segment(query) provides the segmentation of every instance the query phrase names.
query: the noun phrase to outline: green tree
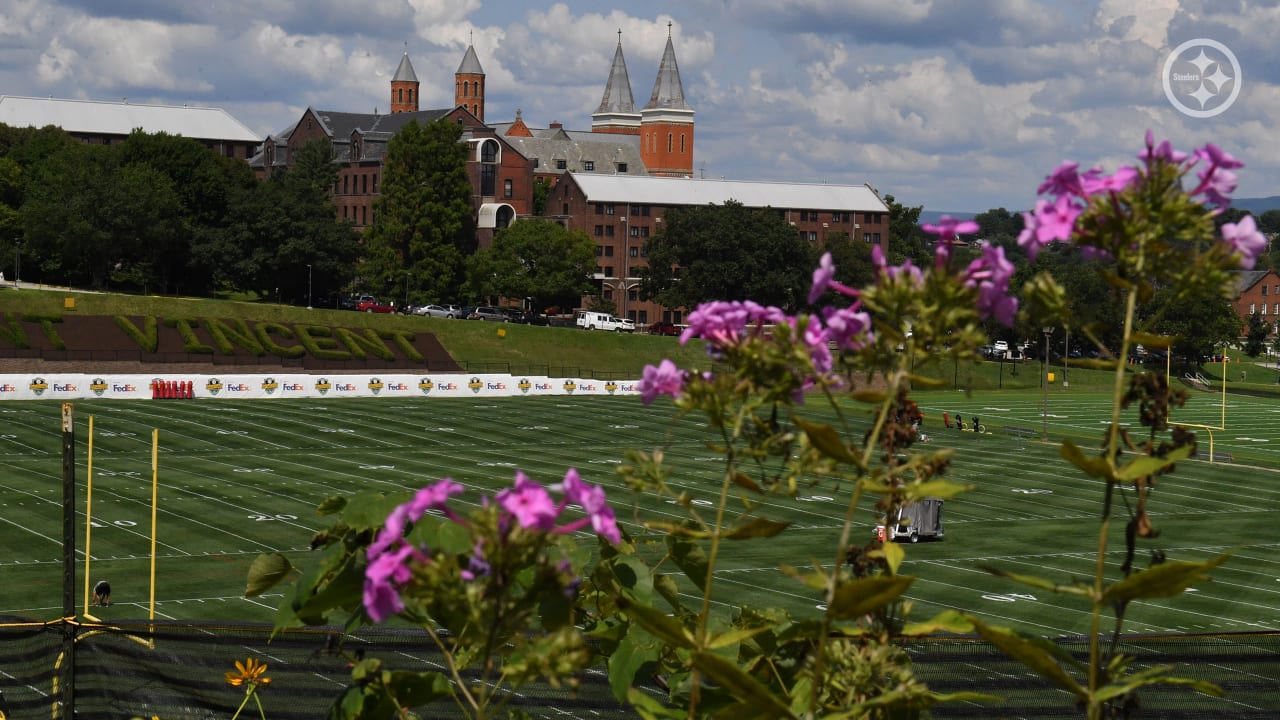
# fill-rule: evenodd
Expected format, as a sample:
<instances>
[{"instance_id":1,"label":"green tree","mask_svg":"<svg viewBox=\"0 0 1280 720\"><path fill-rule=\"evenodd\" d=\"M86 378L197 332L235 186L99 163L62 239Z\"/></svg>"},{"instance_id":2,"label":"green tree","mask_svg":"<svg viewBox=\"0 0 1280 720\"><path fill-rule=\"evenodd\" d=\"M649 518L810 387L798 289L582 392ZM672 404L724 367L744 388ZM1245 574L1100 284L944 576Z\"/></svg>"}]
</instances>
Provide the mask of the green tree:
<instances>
[{"instance_id":1,"label":"green tree","mask_svg":"<svg viewBox=\"0 0 1280 720\"><path fill-rule=\"evenodd\" d=\"M1246 356L1255 357L1261 355L1266 345L1266 340L1271 331L1271 327L1264 317L1256 312L1250 315L1247 320L1244 352Z\"/></svg>"},{"instance_id":2,"label":"green tree","mask_svg":"<svg viewBox=\"0 0 1280 720\"><path fill-rule=\"evenodd\" d=\"M767 208L754 210L732 200L724 204L671 209L664 216L663 229L645 244L649 265L636 271L642 282L642 297L655 299L669 307L692 307L707 300L746 300L793 309L806 300L812 266L812 249L777 212Z\"/></svg>"},{"instance_id":3,"label":"green tree","mask_svg":"<svg viewBox=\"0 0 1280 720\"><path fill-rule=\"evenodd\" d=\"M542 216L546 214L550 186L541 176L535 179L532 191L532 214L536 216Z\"/></svg>"},{"instance_id":4,"label":"green tree","mask_svg":"<svg viewBox=\"0 0 1280 720\"><path fill-rule=\"evenodd\" d=\"M871 254L873 245L867 242L859 241L842 232L829 233L821 250L831 253L833 263L837 270L837 280L849 287L862 287L874 281L875 269Z\"/></svg>"},{"instance_id":5,"label":"green tree","mask_svg":"<svg viewBox=\"0 0 1280 720\"><path fill-rule=\"evenodd\" d=\"M360 273L368 287L390 296L408 279L434 297L452 296L463 280L463 258L474 250L471 198L472 189L467 172L467 146L460 142L462 127L445 119L424 126L412 121L389 141L384 162L380 197L374 204L374 223L365 234L365 251Z\"/></svg>"},{"instance_id":6,"label":"green tree","mask_svg":"<svg viewBox=\"0 0 1280 720\"><path fill-rule=\"evenodd\" d=\"M978 236L986 241L1003 245L1012 244L1024 228L1025 224L1021 214L1000 207L988 210L975 216L974 220L979 226Z\"/></svg>"},{"instance_id":7,"label":"green tree","mask_svg":"<svg viewBox=\"0 0 1280 720\"><path fill-rule=\"evenodd\" d=\"M1160 315L1154 327L1156 332L1178 338L1173 347L1174 354L1184 366L1199 365L1203 357L1212 355L1226 344L1233 343L1242 335L1243 323L1230 303L1214 294L1178 294L1171 287L1157 291L1149 306L1148 315Z\"/></svg>"},{"instance_id":8,"label":"green tree","mask_svg":"<svg viewBox=\"0 0 1280 720\"><path fill-rule=\"evenodd\" d=\"M889 210L890 221L888 251L888 258L891 263L899 264L908 258L919 266L932 261L932 251L929 246L930 238L920 228L919 216L923 210L923 206L908 207L897 202L894 195L886 194L883 199Z\"/></svg>"},{"instance_id":9,"label":"green tree","mask_svg":"<svg viewBox=\"0 0 1280 720\"><path fill-rule=\"evenodd\" d=\"M593 287L589 277L595 266L595 244L584 232L566 230L559 222L527 220L515 223L497 233L492 247L481 250L468 259L469 276L477 278L477 285L486 277L492 278L494 290L502 296L516 298L532 298L534 309L540 311L552 305L575 306L580 295Z\"/></svg>"}]
</instances>

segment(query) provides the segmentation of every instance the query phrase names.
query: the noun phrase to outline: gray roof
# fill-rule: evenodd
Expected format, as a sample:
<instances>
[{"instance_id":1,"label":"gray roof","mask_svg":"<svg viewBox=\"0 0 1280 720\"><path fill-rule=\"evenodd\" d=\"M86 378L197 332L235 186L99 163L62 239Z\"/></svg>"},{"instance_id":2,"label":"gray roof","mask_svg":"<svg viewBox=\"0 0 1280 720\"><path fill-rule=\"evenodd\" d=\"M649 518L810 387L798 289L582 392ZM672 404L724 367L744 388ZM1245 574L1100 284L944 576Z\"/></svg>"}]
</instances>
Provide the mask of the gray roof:
<instances>
[{"instance_id":1,"label":"gray roof","mask_svg":"<svg viewBox=\"0 0 1280 720\"><path fill-rule=\"evenodd\" d=\"M672 40L669 35L649 102L645 109L663 109L692 110L685 101L682 84L676 59Z\"/></svg>"},{"instance_id":2,"label":"gray roof","mask_svg":"<svg viewBox=\"0 0 1280 720\"><path fill-rule=\"evenodd\" d=\"M1236 272L1236 295L1238 297L1255 285L1270 273L1270 270L1248 270Z\"/></svg>"},{"instance_id":3,"label":"gray roof","mask_svg":"<svg viewBox=\"0 0 1280 720\"><path fill-rule=\"evenodd\" d=\"M462 61L455 74L472 74L483 75L484 73L473 46L469 45Z\"/></svg>"},{"instance_id":4,"label":"gray roof","mask_svg":"<svg viewBox=\"0 0 1280 720\"><path fill-rule=\"evenodd\" d=\"M312 109L314 114L324 127L328 135L336 141L346 142L354 131L359 130L370 133L384 133L393 134L415 119L421 124L433 122L452 112L453 108L444 108L401 113L383 114L357 113Z\"/></svg>"},{"instance_id":5,"label":"gray roof","mask_svg":"<svg viewBox=\"0 0 1280 720\"><path fill-rule=\"evenodd\" d=\"M725 203L733 199L748 207L762 207L870 212L888 212L887 206L868 185L844 185L680 178L622 175L599 175L574 173L573 178L590 202L609 202L672 206L694 206Z\"/></svg>"},{"instance_id":6,"label":"gray roof","mask_svg":"<svg viewBox=\"0 0 1280 720\"><path fill-rule=\"evenodd\" d=\"M636 113L634 100L619 35L619 41L604 93L596 113Z\"/></svg>"},{"instance_id":7,"label":"gray roof","mask_svg":"<svg viewBox=\"0 0 1280 720\"><path fill-rule=\"evenodd\" d=\"M565 172L616 173L618 163L625 163L627 175L645 175L646 171L641 156L638 136L600 133L567 133L557 130L554 135L546 137L539 135L548 131L535 131L535 137L503 136L504 140L526 157L539 159L539 166L534 172ZM566 170L557 170L556 160L566 160ZM587 163L592 163L593 170L586 170ZM584 140L572 136L587 136Z\"/></svg>"},{"instance_id":8,"label":"gray roof","mask_svg":"<svg viewBox=\"0 0 1280 720\"><path fill-rule=\"evenodd\" d=\"M208 107L135 104L124 101L108 102L87 100L0 96L0 122L13 127L41 127L52 125L72 133L127 136L136 128L151 133L163 133L195 139L243 142L259 142L264 139L221 108Z\"/></svg>"},{"instance_id":9,"label":"gray roof","mask_svg":"<svg viewBox=\"0 0 1280 720\"><path fill-rule=\"evenodd\" d=\"M410 61L407 51L406 50L393 77L391 82L412 82L417 83L418 79Z\"/></svg>"}]
</instances>

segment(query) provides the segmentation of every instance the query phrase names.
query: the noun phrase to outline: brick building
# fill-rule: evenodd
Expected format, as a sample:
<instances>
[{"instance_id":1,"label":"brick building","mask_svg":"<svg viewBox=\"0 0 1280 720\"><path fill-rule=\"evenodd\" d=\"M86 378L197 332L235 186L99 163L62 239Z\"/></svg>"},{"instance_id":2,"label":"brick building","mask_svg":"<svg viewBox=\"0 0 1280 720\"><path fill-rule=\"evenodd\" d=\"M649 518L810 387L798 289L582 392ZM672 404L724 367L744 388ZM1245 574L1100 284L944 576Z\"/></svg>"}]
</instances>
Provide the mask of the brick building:
<instances>
[{"instance_id":1,"label":"brick building","mask_svg":"<svg viewBox=\"0 0 1280 720\"><path fill-rule=\"evenodd\" d=\"M1250 316L1256 312L1270 325L1272 334L1280 334L1280 277L1273 269L1243 271L1237 274L1236 289L1236 297L1232 305L1246 328Z\"/></svg>"},{"instance_id":2,"label":"brick building","mask_svg":"<svg viewBox=\"0 0 1280 720\"><path fill-rule=\"evenodd\" d=\"M887 248L890 210L870 186L735 181L584 173L570 173L549 193L548 212L570 228L584 231L596 241L598 263L594 279L599 282L600 298L614 302L620 314L642 325L659 321L682 323L683 311L640 300L636 269L648 265L642 248L646 240L659 231L667 208L720 205L732 200L751 208L771 208L780 213L806 242L817 245L836 232Z\"/></svg>"},{"instance_id":3,"label":"brick building","mask_svg":"<svg viewBox=\"0 0 1280 720\"><path fill-rule=\"evenodd\" d=\"M126 100L115 102L69 99L0 96L0 123L13 127L35 127L56 126L85 143L106 145L123 142L136 128L148 133L164 133L196 140L217 154L246 161L254 155L263 139L220 107L172 106L130 103Z\"/></svg>"}]
</instances>

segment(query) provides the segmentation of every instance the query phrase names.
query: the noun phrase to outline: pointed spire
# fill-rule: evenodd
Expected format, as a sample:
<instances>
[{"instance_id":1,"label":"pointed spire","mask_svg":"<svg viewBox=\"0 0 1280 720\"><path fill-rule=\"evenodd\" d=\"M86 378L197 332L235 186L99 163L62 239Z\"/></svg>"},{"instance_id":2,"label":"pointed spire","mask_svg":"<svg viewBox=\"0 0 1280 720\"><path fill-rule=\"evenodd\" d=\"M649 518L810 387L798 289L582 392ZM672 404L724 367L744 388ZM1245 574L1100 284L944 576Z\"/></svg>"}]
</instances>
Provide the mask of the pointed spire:
<instances>
[{"instance_id":1,"label":"pointed spire","mask_svg":"<svg viewBox=\"0 0 1280 720\"><path fill-rule=\"evenodd\" d=\"M618 43L609 76L604 93L596 114L607 113L635 113L634 100L621 44L621 30L618 29Z\"/></svg>"},{"instance_id":2,"label":"pointed spire","mask_svg":"<svg viewBox=\"0 0 1280 720\"><path fill-rule=\"evenodd\" d=\"M682 84L676 59L671 32L672 23L668 22L669 35L649 102L644 109L668 109L691 110L685 101Z\"/></svg>"},{"instance_id":3,"label":"pointed spire","mask_svg":"<svg viewBox=\"0 0 1280 720\"><path fill-rule=\"evenodd\" d=\"M392 79L392 82L419 82L411 63L406 49L398 67Z\"/></svg>"},{"instance_id":4,"label":"pointed spire","mask_svg":"<svg viewBox=\"0 0 1280 720\"><path fill-rule=\"evenodd\" d=\"M456 74L460 74L483 75L484 73L479 61L473 45L469 44Z\"/></svg>"}]
</instances>

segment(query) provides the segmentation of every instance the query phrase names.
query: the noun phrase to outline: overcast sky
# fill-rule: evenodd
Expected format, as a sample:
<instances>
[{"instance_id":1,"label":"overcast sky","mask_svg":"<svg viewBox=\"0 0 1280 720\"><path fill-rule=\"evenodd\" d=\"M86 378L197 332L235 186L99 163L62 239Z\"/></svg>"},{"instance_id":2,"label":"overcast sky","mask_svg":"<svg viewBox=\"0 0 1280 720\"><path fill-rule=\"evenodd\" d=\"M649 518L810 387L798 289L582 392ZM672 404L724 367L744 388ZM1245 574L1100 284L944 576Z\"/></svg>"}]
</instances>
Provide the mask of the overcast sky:
<instances>
[{"instance_id":1,"label":"overcast sky","mask_svg":"<svg viewBox=\"0 0 1280 720\"><path fill-rule=\"evenodd\" d=\"M1230 0L887 0L567 0L40 0L0 0L0 94L220 106L262 135L290 126L306 107L357 112L387 111L390 79L406 47L422 84L423 109L452 106L454 73L471 38L487 76L487 120L511 120L519 107L531 127L562 121L569 129L587 129L603 91L619 31L638 107L648 100L670 23L686 96L696 115L695 173L737 179L869 184L901 201L931 210L978 211L993 207L1028 208L1041 177L1065 158L1110 167L1132 159L1147 128L1185 148L1212 140L1247 162L1237 196L1280 195L1280 3ZM1213 96L1189 97L1202 83L1188 49L1166 73L1166 61L1180 44L1197 39L1216 40L1236 57L1241 79L1222 51L1209 47L1204 77L1216 77ZM1191 118L1171 104L1161 82L1169 74L1183 107L1222 111L1214 117Z\"/></svg>"}]
</instances>

